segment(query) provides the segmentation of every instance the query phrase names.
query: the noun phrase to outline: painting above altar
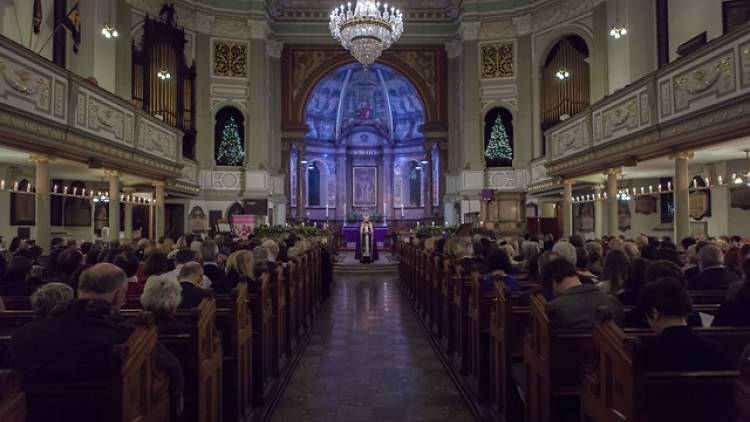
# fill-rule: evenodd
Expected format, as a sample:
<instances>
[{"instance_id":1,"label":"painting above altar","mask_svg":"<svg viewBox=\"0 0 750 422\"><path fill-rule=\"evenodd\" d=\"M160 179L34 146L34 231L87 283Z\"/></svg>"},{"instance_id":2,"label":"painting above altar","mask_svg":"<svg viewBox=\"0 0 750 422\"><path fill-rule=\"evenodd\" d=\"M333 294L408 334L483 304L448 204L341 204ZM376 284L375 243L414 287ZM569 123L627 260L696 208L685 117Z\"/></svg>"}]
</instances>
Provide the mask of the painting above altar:
<instances>
[{"instance_id":1,"label":"painting above altar","mask_svg":"<svg viewBox=\"0 0 750 422\"><path fill-rule=\"evenodd\" d=\"M352 194L353 202L352 204L354 208L374 208L378 206L377 195L377 182L378 171L377 167L352 167Z\"/></svg>"}]
</instances>

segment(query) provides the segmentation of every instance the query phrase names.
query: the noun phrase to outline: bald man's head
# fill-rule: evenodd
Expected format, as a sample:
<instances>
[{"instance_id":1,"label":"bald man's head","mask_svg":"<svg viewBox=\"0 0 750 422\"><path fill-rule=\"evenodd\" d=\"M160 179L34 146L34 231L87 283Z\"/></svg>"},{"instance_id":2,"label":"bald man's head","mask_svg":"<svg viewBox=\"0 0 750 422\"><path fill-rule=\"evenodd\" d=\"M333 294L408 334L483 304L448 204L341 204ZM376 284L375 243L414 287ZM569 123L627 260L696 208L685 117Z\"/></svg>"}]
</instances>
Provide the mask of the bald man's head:
<instances>
[{"instance_id":1,"label":"bald man's head","mask_svg":"<svg viewBox=\"0 0 750 422\"><path fill-rule=\"evenodd\" d=\"M84 299L97 299L106 301L110 303L116 308L120 308L124 302L127 289L127 278L125 273L117 266L109 263L100 263L91 267L82 273L79 283L79 298Z\"/></svg>"}]
</instances>

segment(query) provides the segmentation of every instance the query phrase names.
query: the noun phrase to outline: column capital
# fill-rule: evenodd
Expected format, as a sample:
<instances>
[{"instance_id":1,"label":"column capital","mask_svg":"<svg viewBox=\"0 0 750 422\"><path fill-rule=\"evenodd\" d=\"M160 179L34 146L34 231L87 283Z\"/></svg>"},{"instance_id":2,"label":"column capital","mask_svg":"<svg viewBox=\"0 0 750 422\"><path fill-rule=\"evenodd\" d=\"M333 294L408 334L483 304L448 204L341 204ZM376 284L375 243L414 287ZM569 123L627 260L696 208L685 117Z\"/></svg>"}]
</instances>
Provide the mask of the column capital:
<instances>
[{"instance_id":1,"label":"column capital","mask_svg":"<svg viewBox=\"0 0 750 422\"><path fill-rule=\"evenodd\" d=\"M266 45L265 43L266 51L267 55L272 58L277 59L281 58L282 52L283 52L284 42L279 40L273 39L269 39L271 40L266 40Z\"/></svg>"},{"instance_id":2,"label":"column capital","mask_svg":"<svg viewBox=\"0 0 750 422\"><path fill-rule=\"evenodd\" d=\"M459 58L462 54L462 42L459 40L452 40L444 44L448 59L454 59Z\"/></svg>"},{"instance_id":3,"label":"column capital","mask_svg":"<svg viewBox=\"0 0 750 422\"><path fill-rule=\"evenodd\" d=\"M104 175L107 177L119 177L119 175L120 175L118 171L114 169L104 169Z\"/></svg>"},{"instance_id":4,"label":"column capital","mask_svg":"<svg viewBox=\"0 0 750 422\"><path fill-rule=\"evenodd\" d=\"M575 179L563 179L562 182L565 185L569 185L571 186L575 184Z\"/></svg>"},{"instance_id":5,"label":"column capital","mask_svg":"<svg viewBox=\"0 0 750 422\"><path fill-rule=\"evenodd\" d=\"M593 186L593 189L595 193L599 193L603 191L604 190L604 186L599 184L597 184Z\"/></svg>"},{"instance_id":6,"label":"column capital","mask_svg":"<svg viewBox=\"0 0 750 422\"><path fill-rule=\"evenodd\" d=\"M155 187L159 187L163 188L165 186L165 182L164 181L156 180L157 181L152 181L152 186Z\"/></svg>"},{"instance_id":7,"label":"column capital","mask_svg":"<svg viewBox=\"0 0 750 422\"><path fill-rule=\"evenodd\" d=\"M617 175L622 174L622 168L620 167L612 167L614 168L609 168L603 173L605 176L612 175L612 174Z\"/></svg>"},{"instance_id":8,"label":"column capital","mask_svg":"<svg viewBox=\"0 0 750 422\"><path fill-rule=\"evenodd\" d=\"M691 151L683 151L670 155L669 158L671 160L689 160L694 159L695 154Z\"/></svg>"},{"instance_id":9,"label":"column capital","mask_svg":"<svg viewBox=\"0 0 750 422\"><path fill-rule=\"evenodd\" d=\"M51 159L48 155L44 154L32 153L33 154L29 154L29 160L36 163L47 163L52 160Z\"/></svg>"}]
</instances>

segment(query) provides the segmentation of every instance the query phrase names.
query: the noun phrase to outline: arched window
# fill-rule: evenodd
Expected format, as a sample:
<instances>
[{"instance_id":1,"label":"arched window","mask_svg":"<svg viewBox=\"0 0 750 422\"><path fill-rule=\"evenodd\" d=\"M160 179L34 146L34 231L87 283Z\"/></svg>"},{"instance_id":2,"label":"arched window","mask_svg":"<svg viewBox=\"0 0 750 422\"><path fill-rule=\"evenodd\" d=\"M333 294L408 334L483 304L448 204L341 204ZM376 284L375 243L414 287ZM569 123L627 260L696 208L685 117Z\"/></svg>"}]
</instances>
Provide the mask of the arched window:
<instances>
[{"instance_id":1,"label":"arched window","mask_svg":"<svg viewBox=\"0 0 750 422\"><path fill-rule=\"evenodd\" d=\"M318 207L322 206L321 193L321 162L313 161L308 164L307 170L308 184L307 182L308 192L308 206L313 207Z\"/></svg>"},{"instance_id":2,"label":"arched window","mask_svg":"<svg viewBox=\"0 0 750 422\"><path fill-rule=\"evenodd\" d=\"M587 61L589 57L589 49L584 40L576 35L568 35L561 39L550 51L546 58L542 69L541 106L542 118L541 127L543 131L553 126L559 122L578 113L590 104L590 90L589 65Z\"/></svg>"},{"instance_id":3,"label":"arched window","mask_svg":"<svg viewBox=\"0 0 750 422\"><path fill-rule=\"evenodd\" d=\"M417 161L410 161L407 168L408 184L409 188L408 203L409 207L421 207L422 205L421 201L422 193L422 167Z\"/></svg>"},{"instance_id":4,"label":"arched window","mask_svg":"<svg viewBox=\"0 0 750 422\"><path fill-rule=\"evenodd\" d=\"M485 146L484 155L487 167L492 167L511 166L513 158L513 117L509 110L501 107L491 109L485 116L484 123L484 134Z\"/></svg>"},{"instance_id":5,"label":"arched window","mask_svg":"<svg viewBox=\"0 0 750 422\"><path fill-rule=\"evenodd\" d=\"M244 148L244 117L238 109L228 106L223 108L216 113L215 122L214 140L215 150L215 160L218 166L240 166L243 164L245 155Z\"/></svg>"}]
</instances>

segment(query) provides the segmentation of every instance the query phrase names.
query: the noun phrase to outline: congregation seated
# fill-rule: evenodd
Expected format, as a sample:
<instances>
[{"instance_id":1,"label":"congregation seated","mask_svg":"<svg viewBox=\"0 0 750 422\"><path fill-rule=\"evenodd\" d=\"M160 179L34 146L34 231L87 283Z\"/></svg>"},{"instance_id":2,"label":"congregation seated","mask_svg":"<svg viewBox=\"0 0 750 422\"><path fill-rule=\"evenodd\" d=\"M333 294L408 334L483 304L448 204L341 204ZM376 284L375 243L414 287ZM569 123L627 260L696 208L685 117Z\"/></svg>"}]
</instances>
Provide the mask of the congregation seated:
<instances>
[{"instance_id":1,"label":"congregation seated","mask_svg":"<svg viewBox=\"0 0 750 422\"><path fill-rule=\"evenodd\" d=\"M205 276L210 280L212 284L217 283L221 283L226 274L218 262L218 259L220 250L216 242L212 240L207 240L201 244L201 251L203 262L203 268Z\"/></svg>"},{"instance_id":2,"label":"congregation seated","mask_svg":"<svg viewBox=\"0 0 750 422\"><path fill-rule=\"evenodd\" d=\"M197 307L206 295L206 290L201 287L204 275L203 268L198 262L187 262L181 266L178 279L181 290L181 302L178 309L188 309Z\"/></svg>"},{"instance_id":3,"label":"congregation seated","mask_svg":"<svg viewBox=\"0 0 750 422\"><path fill-rule=\"evenodd\" d=\"M745 259L742 265L745 279L734 284L736 287L731 298L721 305L712 325L715 326L750 326L750 283L746 280L750 279L750 259Z\"/></svg>"},{"instance_id":4,"label":"congregation seated","mask_svg":"<svg viewBox=\"0 0 750 422\"><path fill-rule=\"evenodd\" d=\"M140 295L143 291L143 284L138 282L137 274L139 263L135 254L129 250L118 250L109 262L117 266L125 272L127 279L127 291L128 295Z\"/></svg>"},{"instance_id":5,"label":"congregation seated","mask_svg":"<svg viewBox=\"0 0 750 422\"><path fill-rule=\"evenodd\" d=\"M180 271L183 265L189 262L193 262L197 261L197 259L195 251L190 249L178 249L174 255L175 256L174 261L174 269L170 271L170 275L179 280ZM210 279L204 275L203 275L201 279L201 287L206 288L211 287L212 283Z\"/></svg>"},{"instance_id":6,"label":"congregation seated","mask_svg":"<svg viewBox=\"0 0 750 422\"><path fill-rule=\"evenodd\" d=\"M621 303L613 296L603 293L599 288L592 284L582 284L575 266L566 259L555 259L546 264L543 271L548 274L552 282L552 287L556 298L549 302L548 307L550 318L556 322L560 328L575 329L586 329L592 327L596 309L601 306L609 308L612 313L614 321L621 325L624 321L624 312Z\"/></svg>"},{"instance_id":7,"label":"congregation seated","mask_svg":"<svg viewBox=\"0 0 750 422\"><path fill-rule=\"evenodd\" d=\"M487 262L488 272L483 275L481 287L485 291L493 291L495 282L501 282L512 292L516 293L520 291L520 284L510 273L512 268L510 259L506 251L502 249L493 249L489 254Z\"/></svg>"},{"instance_id":8,"label":"congregation seated","mask_svg":"<svg viewBox=\"0 0 750 422\"><path fill-rule=\"evenodd\" d=\"M268 252L266 248L262 246L257 246L252 249L253 257L255 265L255 269L254 271L256 279L260 277L264 272L269 272L268 261Z\"/></svg>"},{"instance_id":9,"label":"congregation seated","mask_svg":"<svg viewBox=\"0 0 750 422\"><path fill-rule=\"evenodd\" d=\"M144 311L148 311L152 313L154 317L154 321L159 333L167 333L184 328L184 325L175 318L175 314L179 308L183 299L181 287L177 280L170 276L162 274L151 278L144 288L144 290L140 298L141 305Z\"/></svg>"},{"instance_id":10,"label":"congregation seated","mask_svg":"<svg viewBox=\"0 0 750 422\"><path fill-rule=\"evenodd\" d=\"M586 251L588 256L588 270L592 273L598 277L600 277L602 273L604 265L604 251L602 245L597 241L588 241L583 245Z\"/></svg>"},{"instance_id":11,"label":"congregation seated","mask_svg":"<svg viewBox=\"0 0 750 422\"><path fill-rule=\"evenodd\" d=\"M647 285L642 292L639 305L645 311L648 324L657 333L655 337L645 339L642 351L644 369L651 371L693 371L730 369L731 367L718 344L700 337L688 326L687 317L691 311L690 299L686 290L678 279L671 277L663 277Z\"/></svg>"},{"instance_id":12,"label":"congregation seated","mask_svg":"<svg viewBox=\"0 0 750 422\"><path fill-rule=\"evenodd\" d=\"M698 260L701 272L689 278L687 282L687 288L690 290L721 290L729 288L730 285L740 279L738 275L726 269L723 265L723 258L721 249L717 246L713 245L705 245L698 253Z\"/></svg>"},{"instance_id":13,"label":"congregation seated","mask_svg":"<svg viewBox=\"0 0 750 422\"><path fill-rule=\"evenodd\" d=\"M626 284L630 266L629 259L626 253L620 249L615 249L607 252L604 262L604 266L602 271L601 280L597 283L597 287L601 288L603 292L607 293L615 296L623 292Z\"/></svg>"},{"instance_id":14,"label":"congregation seated","mask_svg":"<svg viewBox=\"0 0 750 422\"><path fill-rule=\"evenodd\" d=\"M645 273L647 267L651 262L641 257L636 257L630 261L628 272L625 282L620 291L616 296L624 306L633 306L637 305L641 290L645 284Z\"/></svg>"},{"instance_id":15,"label":"congregation seated","mask_svg":"<svg viewBox=\"0 0 750 422\"><path fill-rule=\"evenodd\" d=\"M267 253L267 259L266 263L268 271L271 277L271 283L273 284L275 280L276 274L277 262L277 258L279 251L279 247L277 243L271 239L266 239L261 245L266 249Z\"/></svg>"},{"instance_id":16,"label":"congregation seated","mask_svg":"<svg viewBox=\"0 0 750 422\"><path fill-rule=\"evenodd\" d=\"M3 282L0 286L0 296L28 296L39 287L39 280L31 275L33 264L32 259L22 254L17 254L11 258L3 278Z\"/></svg>"},{"instance_id":17,"label":"congregation seated","mask_svg":"<svg viewBox=\"0 0 750 422\"><path fill-rule=\"evenodd\" d=\"M251 251L242 249L234 252L228 257L226 264L226 277L219 283L213 285L214 290L219 293L228 293L236 287L241 282L253 283L255 279L255 265L253 253Z\"/></svg>"},{"instance_id":18,"label":"congregation seated","mask_svg":"<svg viewBox=\"0 0 750 422\"><path fill-rule=\"evenodd\" d=\"M31 307L37 319L46 317L58 304L63 304L74 299L74 291L68 284L56 282L52 282L44 285L35 291L30 298Z\"/></svg>"},{"instance_id":19,"label":"congregation seated","mask_svg":"<svg viewBox=\"0 0 750 422\"><path fill-rule=\"evenodd\" d=\"M593 273L589 270L589 258L587 250L583 247L576 247L576 268L578 272L580 278L585 278L591 280L592 283L597 284L599 281L598 276Z\"/></svg>"}]
</instances>

